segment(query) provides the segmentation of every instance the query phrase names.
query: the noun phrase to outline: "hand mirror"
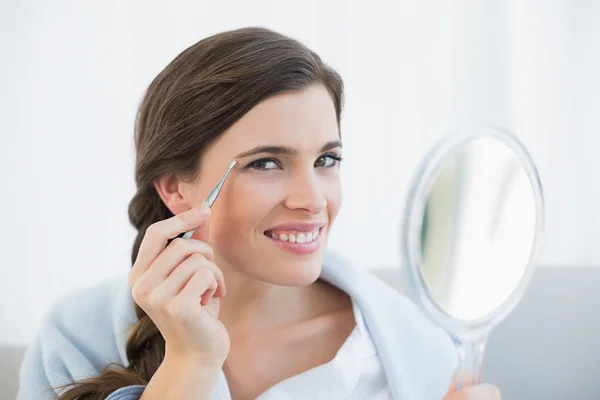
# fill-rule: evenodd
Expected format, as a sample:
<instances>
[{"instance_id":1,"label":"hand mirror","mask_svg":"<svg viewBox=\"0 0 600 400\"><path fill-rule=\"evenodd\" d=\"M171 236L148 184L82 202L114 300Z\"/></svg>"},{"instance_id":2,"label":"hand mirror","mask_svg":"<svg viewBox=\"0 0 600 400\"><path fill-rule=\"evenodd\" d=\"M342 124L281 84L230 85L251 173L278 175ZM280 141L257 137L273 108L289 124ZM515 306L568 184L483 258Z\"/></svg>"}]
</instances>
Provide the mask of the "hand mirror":
<instances>
[{"instance_id":1,"label":"hand mirror","mask_svg":"<svg viewBox=\"0 0 600 400\"><path fill-rule=\"evenodd\" d=\"M456 376L458 387L481 383L481 366L488 333L511 312L520 300L529 283L538 257L544 221L544 207L542 189L537 171L527 150L517 138L505 130L485 127L473 129L445 137L428 153L413 179L407 200L402 236L402 255L406 261L404 270L408 294L427 315L448 332L457 347L459 363Z\"/></svg>"}]
</instances>

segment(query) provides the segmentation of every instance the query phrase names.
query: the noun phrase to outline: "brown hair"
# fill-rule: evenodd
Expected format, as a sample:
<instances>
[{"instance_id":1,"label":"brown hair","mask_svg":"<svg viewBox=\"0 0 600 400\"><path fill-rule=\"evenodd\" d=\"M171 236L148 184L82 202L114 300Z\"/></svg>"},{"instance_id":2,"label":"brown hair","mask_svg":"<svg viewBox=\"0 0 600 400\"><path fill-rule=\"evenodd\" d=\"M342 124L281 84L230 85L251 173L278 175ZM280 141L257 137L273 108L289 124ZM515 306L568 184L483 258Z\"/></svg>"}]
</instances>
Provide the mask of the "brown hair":
<instances>
[{"instance_id":1,"label":"brown hair","mask_svg":"<svg viewBox=\"0 0 600 400\"><path fill-rule=\"evenodd\" d=\"M207 145L224 132L257 104L270 97L287 92L302 90L312 85L321 84L328 90L334 103L339 125L342 110L343 84L339 75L321 61L320 57L295 40L264 28L246 28L220 33L202 40L183 51L154 79L148 88L138 111L135 129L136 162L135 175L137 190L129 205L129 219L138 232L132 251L132 264L137 257L138 250L146 230L151 224L173 216L154 189L153 181L164 174L192 177L196 176L200 158ZM152 320L136 305L138 321L132 328L127 341L128 367L109 365L100 375L68 385L59 400L102 400L115 390L128 385L147 384L162 362L165 352L165 341Z\"/></svg>"}]
</instances>

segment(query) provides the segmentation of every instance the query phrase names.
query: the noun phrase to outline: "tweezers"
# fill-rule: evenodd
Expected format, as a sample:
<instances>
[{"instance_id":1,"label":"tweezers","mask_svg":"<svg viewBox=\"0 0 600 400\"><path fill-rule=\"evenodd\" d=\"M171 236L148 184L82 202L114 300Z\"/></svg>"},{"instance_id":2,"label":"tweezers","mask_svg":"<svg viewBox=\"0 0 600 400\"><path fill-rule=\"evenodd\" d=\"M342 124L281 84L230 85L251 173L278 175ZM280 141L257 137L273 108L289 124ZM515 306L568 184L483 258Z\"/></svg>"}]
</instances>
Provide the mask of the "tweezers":
<instances>
[{"instance_id":1,"label":"tweezers","mask_svg":"<svg viewBox=\"0 0 600 400\"><path fill-rule=\"evenodd\" d=\"M226 171L222 177L212 190L208 194L204 201L203 200L202 206L208 206L208 208L211 208L215 202L224 184L224 183L230 172L235 165L237 161L233 160ZM185 233L181 238L187 239L191 238L196 229L194 229Z\"/></svg>"}]
</instances>

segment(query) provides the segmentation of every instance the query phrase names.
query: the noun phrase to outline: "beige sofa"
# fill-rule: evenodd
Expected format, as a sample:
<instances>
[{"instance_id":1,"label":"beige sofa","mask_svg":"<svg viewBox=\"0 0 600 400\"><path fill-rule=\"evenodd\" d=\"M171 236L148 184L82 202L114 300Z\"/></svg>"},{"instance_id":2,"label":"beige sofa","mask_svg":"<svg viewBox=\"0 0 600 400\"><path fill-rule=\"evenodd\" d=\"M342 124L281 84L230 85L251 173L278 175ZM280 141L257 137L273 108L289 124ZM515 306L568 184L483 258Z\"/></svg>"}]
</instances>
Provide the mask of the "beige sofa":
<instances>
[{"instance_id":1,"label":"beige sofa","mask_svg":"<svg viewBox=\"0 0 600 400\"><path fill-rule=\"evenodd\" d=\"M503 399L510 400L558 399L565 400L599 400L600 394L600 267L583 268L573 267L564 268L553 267L538 269L530 287L522 302L511 316L498 327L490 337L484 363L484 380L497 384L502 389ZM0 400L15 399L17 388L18 371L24 348L0 348ZM398 271L381 270L375 273L386 282L403 291Z\"/></svg>"}]
</instances>

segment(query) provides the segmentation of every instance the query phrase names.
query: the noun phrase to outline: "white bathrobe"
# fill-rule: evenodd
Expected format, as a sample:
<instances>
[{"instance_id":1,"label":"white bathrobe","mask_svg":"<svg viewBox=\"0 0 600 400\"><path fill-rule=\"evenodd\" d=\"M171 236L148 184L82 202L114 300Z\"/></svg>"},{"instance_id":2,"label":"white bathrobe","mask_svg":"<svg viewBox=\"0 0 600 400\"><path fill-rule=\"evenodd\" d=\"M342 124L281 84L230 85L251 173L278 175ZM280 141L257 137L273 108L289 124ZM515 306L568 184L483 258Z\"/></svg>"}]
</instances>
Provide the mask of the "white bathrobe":
<instances>
[{"instance_id":1,"label":"white bathrobe","mask_svg":"<svg viewBox=\"0 0 600 400\"><path fill-rule=\"evenodd\" d=\"M361 311L363 319L378 353L392 397L396 400L441 400L449 387L457 361L456 352L449 337L421 314L414 304L365 269L353 266L338 254L328 250L324 258L321 278L347 293ZM53 399L57 395L51 388L96 375L108 364L116 362L126 366L127 360L125 351L127 334L132 323L136 321L134 305L126 274L70 295L53 306L47 315L35 340L26 353L20 375L20 388L18 400ZM143 387L133 386L120 389L110 396L109 400L134 400L140 398Z\"/></svg>"}]
</instances>

